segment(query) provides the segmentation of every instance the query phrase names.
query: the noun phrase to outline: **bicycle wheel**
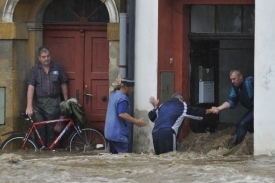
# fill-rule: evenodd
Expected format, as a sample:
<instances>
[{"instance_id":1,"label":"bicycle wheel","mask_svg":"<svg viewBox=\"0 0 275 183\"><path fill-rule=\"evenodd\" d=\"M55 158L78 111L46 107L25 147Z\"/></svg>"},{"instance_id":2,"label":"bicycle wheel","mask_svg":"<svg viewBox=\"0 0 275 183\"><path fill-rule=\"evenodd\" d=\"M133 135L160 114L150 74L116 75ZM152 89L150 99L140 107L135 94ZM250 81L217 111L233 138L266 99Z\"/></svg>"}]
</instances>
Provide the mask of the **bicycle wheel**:
<instances>
[{"instance_id":1,"label":"bicycle wheel","mask_svg":"<svg viewBox=\"0 0 275 183\"><path fill-rule=\"evenodd\" d=\"M83 132L81 134L86 141L87 144L85 145L81 140L77 132L73 132L70 137L68 143L68 150L74 152L78 151L97 150L106 150L106 146L107 144L105 139L103 135L100 131L96 129L91 127L88 127L80 130Z\"/></svg>"},{"instance_id":2,"label":"bicycle wheel","mask_svg":"<svg viewBox=\"0 0 275 183\"><path fill-rule=\"evenodd\" d=\"M12 136L7 139L0 145L0 149L5 150L14 150L21 149L25 138L25 135L16 135ZM31 149L35 150L39 148L38 147L34 140L30 138L29 138L24 149Z\"/></svg>"}]
</instances>

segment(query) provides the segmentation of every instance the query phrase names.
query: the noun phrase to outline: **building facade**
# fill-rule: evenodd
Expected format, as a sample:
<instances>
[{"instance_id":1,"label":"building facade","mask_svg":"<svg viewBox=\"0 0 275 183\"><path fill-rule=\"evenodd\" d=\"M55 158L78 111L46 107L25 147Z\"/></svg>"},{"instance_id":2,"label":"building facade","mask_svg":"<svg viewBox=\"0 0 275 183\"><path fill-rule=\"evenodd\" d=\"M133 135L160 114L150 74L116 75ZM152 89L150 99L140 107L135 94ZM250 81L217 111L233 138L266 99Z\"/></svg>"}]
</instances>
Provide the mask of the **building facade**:
<instances>
[{"instance_id":1,"label":"building facade","mask_svg":"<svg viewBox=\"0 0 275 183\"><path fill-rule=\"evenodd\" d=\"M127 68L130 76L134 77L136 83L133 101L133 113L136 118L144 118L148 125L144 128L134 127L133 152L153 151L151 132L154 124L148 120L147 113L152 108L148 100L150 96L156 96L163 102L169 99L174 92L181 92L187 101L196 106L207 107L221 104L227 97L230 88L229 71L234 68L240 68L245 75L254 75L255 81L254 154L274 154L275 148L275 143L263 143L275 137L272 131L274 127L272 112L272 104L274 85L273 66L273 28L272 24L274 12L271 7L274 3L266 0L262 1L248 0L158 0L152 1L144 0L128 1L126 11L121 11L121 0L82 1L85 5L75 4L68 0L38 0L34 2L30 0L5 0L0 2L0 51L1 77L0 81L1 99L3 108L1 134L16 129L23 128L19 115L19 110L25 110L26 98L26 82L30 68L37 60L37 48L44 44L49 45L52 51L52 58L62 63L69 78L70 97L76 97L84 107L88 117L88 124L103 129L104 125L105 112L108 100L109 92L116 83L116 76ZM202 72L210 70L214 100L204 102L200 101L201 90L200 85ZM213 127L218 122L231 122L236 123L245 110L241 106L234 110L228 110L216 117L211 118ZM185 120L179 140L187 136L190 129L200 131L196 122ZM127 51L131 48L132 55L126 57L127 63L120 60L125 57L123 43L125 39L119 32L127 35ZM121 24L127 21L126 32ZM265 95L271 102L267 103Z\"/></svg>"},{"instance_id":2,"label":"building facade","mask_svg":"<svg viewBox=\"0 0 275 183\"><path fill-rule=\"evenodd\" d=\"M27 80L30 69L38 60L37 50L40 46L45 45L49 47L51 51L51 58L59 62L63 67L69 80L69 97L77 98L79 102L84 108L88 118L87 123L103 130L109 92L116 83L116 78L119 73L119 13L120 1L110 0L84 0L77 2L69 0L64 1L54 0L42 0L34 1L24 0L20 1L12 0L0 1L0 42L1 52L0 56L1 70L0 89L1 87L1 134L15 130L20 130L26 127L20 116L20 111L25 111L26 105ZM1 142L7 137L1 135Z\"/></svg>"}]
</instances>

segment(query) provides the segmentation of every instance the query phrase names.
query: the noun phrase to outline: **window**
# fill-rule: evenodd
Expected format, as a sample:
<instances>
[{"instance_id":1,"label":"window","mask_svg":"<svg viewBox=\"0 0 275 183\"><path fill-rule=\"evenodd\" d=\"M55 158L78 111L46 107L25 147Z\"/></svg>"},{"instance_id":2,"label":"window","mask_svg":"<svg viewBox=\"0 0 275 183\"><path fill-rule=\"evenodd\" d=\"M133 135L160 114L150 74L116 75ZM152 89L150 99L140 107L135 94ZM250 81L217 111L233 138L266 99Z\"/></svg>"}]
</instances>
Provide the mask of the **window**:
<instances>
[{"instance_id":1,"label":"window","mask_svg":"<svg viewBox=\"0 0 275 183\"><path fill-rule=\"evenodd\" d=\"M49 5L46 10L44 16L44 22L47 23L78 23L101 22L109 22L109 16L108 11L104 3L103 3L99 0L53 0Z\"/></svg>"},{"instance_id":2,"label":"window","mask_svg":"<svg viewBox=\"0 0 275 183\"><path fill-rule=\"evenodd\" d=\"M255 9L254 5L191 5L191 33L218 33L216 34L223 33L232 33L245 34L250 33L250 34L254 33Z\"/></svg>"}]
</instances>

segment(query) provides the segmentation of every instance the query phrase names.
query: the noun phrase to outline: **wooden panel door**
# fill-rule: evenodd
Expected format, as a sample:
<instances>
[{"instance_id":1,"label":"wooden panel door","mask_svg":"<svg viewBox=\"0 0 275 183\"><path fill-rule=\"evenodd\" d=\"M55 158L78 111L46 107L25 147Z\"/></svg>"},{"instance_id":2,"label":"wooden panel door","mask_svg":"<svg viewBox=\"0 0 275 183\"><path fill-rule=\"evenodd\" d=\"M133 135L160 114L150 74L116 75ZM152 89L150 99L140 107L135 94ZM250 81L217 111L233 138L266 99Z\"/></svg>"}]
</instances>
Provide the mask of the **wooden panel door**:
<instances>
[{"instance_id":1,"label":"wooden panel door","mask_svg":"<svg viewBox=\"0 0 275 183\"><path fill-rule=\"evenodd\" d=\"M82 105L83 97L83 86L83 76L84 78L83 72L84 62L83 57L84 51L83 47L84 37L82 32L71 30L45 30L44 35L44 45L49 46L51 53L51 59L60 63L63 68L64 69L69 80L68 84L69 94L69 98L77 98Z\"/></svg>"},{"instance_id":2,"label":"wooden panel door","mask_svg":"<svg viewBox=\"0 0 275 183\"><path fill-rule=\"evenodd\" d=\"M45 28L44 33L44 45L49 46L51 53L52 60L58 61L64 69L69 80L69 98L77 98L79 102L84 108L87 119L87 125L94 126L102 130L103 132L109 93L109 79L108 81L109 73L109 47L107 37L107 33L104 29L99 31L89 30L84 30L83 27L73 28L69 30L65 27L60 26L53 28Z\"/></svg>"},{"instance_id":3,"label":"wooden panel door","mask_svg":"<svg viewBox=\"0 0 275 183\"><path fill-rule=\"evenodd\" d=\"M85 31L85 68L84 87L84 91L86 94L84 97L84 105L88 115L88 124L96 126L102 130L104 129L104 124L109 95L109 79L108 81L109 75L109 47L107 39L107 31Z\"/></svg>"}]
</instances>

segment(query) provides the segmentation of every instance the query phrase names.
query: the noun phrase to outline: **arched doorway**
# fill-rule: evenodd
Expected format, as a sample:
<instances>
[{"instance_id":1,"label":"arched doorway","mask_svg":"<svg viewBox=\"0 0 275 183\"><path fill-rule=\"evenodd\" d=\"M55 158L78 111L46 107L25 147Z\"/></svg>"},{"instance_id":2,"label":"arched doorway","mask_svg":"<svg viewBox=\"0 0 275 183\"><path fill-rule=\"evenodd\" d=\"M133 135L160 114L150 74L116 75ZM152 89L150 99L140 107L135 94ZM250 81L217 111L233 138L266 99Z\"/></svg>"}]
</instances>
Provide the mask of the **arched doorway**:
<instances>
[{"instance_id":1,"label":"arched doorway","mask_svg":"<svg viewBox=\"0 0 275 183\"><path fill-rule=\"evenodd\" d=\"M43 25L44 29L43 36L43 44L50 47L52 58L62 65L69 79L69 98L77 98L79 102L84 108L87 118L87 124L103 130L109 93L109 43L107 39L107 22L109 22L109 16L107 8L100 0L83 0L75 2L74 0L53 0L46 9L43 20Z\"/></svg>"}]
</instances>

